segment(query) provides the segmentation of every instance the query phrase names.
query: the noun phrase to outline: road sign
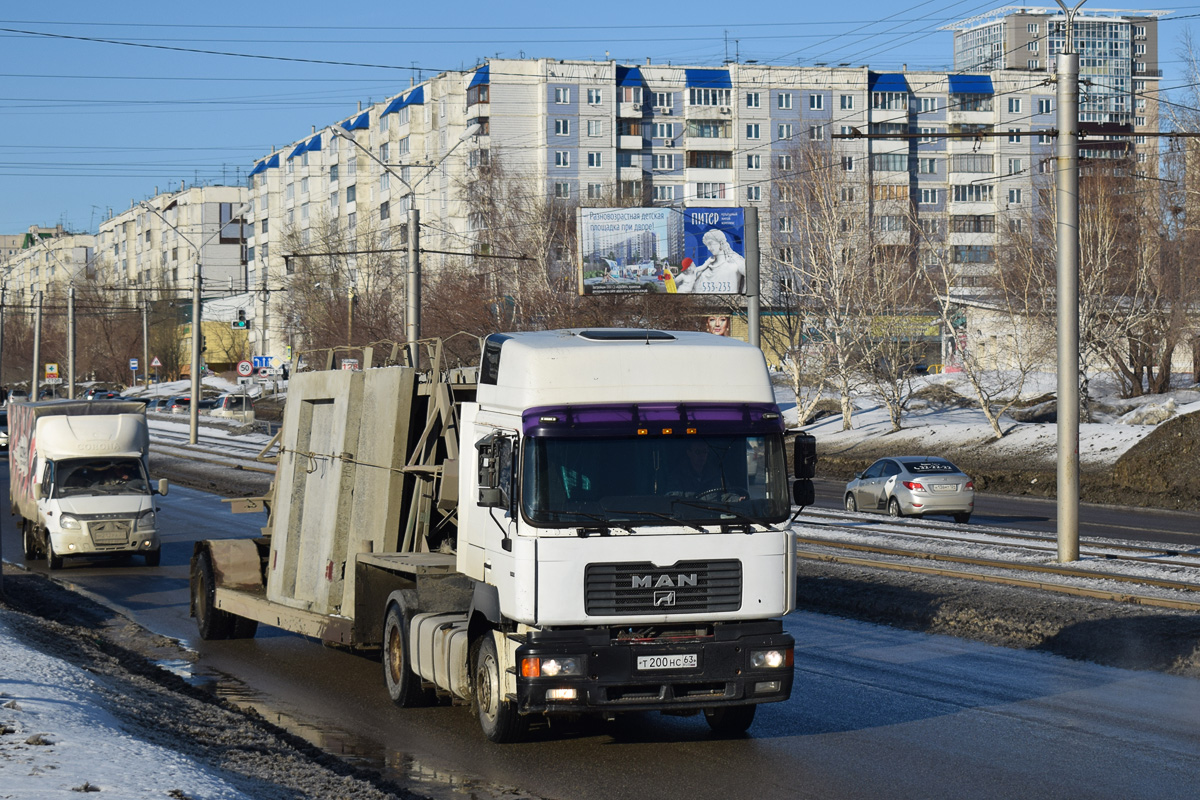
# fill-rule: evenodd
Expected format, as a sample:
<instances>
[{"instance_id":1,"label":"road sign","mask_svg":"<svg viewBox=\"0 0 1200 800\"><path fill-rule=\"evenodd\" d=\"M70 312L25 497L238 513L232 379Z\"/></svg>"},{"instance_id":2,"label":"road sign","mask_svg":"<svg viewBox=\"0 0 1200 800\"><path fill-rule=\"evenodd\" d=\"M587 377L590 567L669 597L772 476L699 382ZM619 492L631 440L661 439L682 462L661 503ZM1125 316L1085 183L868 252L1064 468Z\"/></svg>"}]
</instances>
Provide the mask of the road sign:
<instances>
[{"instance_id":1,"label":"road sign","mask_svg":"<svg viewBox=\"0 0 1200 800\"><path fill-rule=\"evenodd\" d=\"M253 356L253 365L256 369L267 368L271 367L271 363L274 357L270 356Z\"/></svg>"},{"instance_id":2,"label":"road sign","mask_svg":"<svg viewBox=\"0 0 1200 800\"><path fill-rule=\"evenodd\" d=\"M48 380L59 378L59 365L56 363L47 363L45 366L45 379Z\"/></svg>"},{"instance_id":3,"label":"road sign","mask_svg":"<svg viewBox=\"0 0 1200 800\"><path fill-rule=\"evenodd\" d=\"M57 385L63 383L63 379L59 377L47 377L41 382L49 385Z\"/></svg>"},{"instance_id":4,"label":"road sign","mask_svg":"<svg viewBox=\"0 0 1200 800\"><path fill-rule=\"evenodd\" d=\"M136 358L129 358L129 369L134 372L138 371L139 364L139 360Z\"/></svg>"},{"instance_id":5,"label":"road sign","mask_svg":"<svg viewBox=\"0 0 1200 800\"><path fill-rule=\"evenodd\" d=\"M151 367L158 368L162 366L162 365L158 357L154 357L151 363Z\"/></svg>"},{"instance_id":6,"label":"road sign","mask_svg":"<svg viewBox=\"0 0 1200 800\"><path fill-rule=\"evenodd\" d=\"M237 375L244 377L248 377L253 374L254 368L251 362L243 360L238 362L237 367Z\"/></svg>"},{"instance_id":7,"label":"road sign","mask_svg":"<svg viewBox=\"0 0 1200 800\"><path fill-rule=\"evenodd\" d=\"M238 377L238 385L247 385L252 382L251 378L247 377Z\"/></svg>"},{"instance_id":8,"label":"road sign","mask_svg":"<svg viewBox=\"0 0 1200 800\"><path fill-rule=\"evenodd\" d=\"M359 360L355 358L343 358L341 361L341 369L355 371L359 369Z\"/></svg>"}]
</instances>

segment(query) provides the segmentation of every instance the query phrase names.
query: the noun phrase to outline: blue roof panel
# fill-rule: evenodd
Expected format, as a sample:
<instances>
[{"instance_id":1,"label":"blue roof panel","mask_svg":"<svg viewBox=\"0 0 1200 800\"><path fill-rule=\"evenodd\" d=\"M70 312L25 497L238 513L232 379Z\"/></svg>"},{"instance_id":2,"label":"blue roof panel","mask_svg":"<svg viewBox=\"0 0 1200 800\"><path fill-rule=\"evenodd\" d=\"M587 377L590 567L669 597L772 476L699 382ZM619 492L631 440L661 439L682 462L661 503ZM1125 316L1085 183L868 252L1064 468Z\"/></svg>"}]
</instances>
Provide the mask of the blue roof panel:
<instances>
[{"instance_id":1,"label":"blue roof panel","mask_svg":"<svg viewBox=\"0 0 1200 800\"><path fill-rule=\"evenodd\" d=\"M910 92L905 75L902 73L870 73L869 78L869 91L876 92Z\"/></svg>"},{"instance_id":2,"label":"blue roof panel","mask_svg":"<svg viewBox=\"0 0 1200 800\"><path fill-rule=\"evenodd\" d=\"M974 94L994 94L994 89L991 77L987 75L949 75L949 93Z\"/></svg>"},{"instance_id":3,"label":"blue roof panel","mask_svg":"<svg viewBox=\"0 0 1200 800\"><path fill-rule=\"evenodd\" d=\"M479 85L490 84L489 64L485 64L476 70L469 84L468 89Z\"/></svg>"},{"instance_id":4,"label":"blue roof panel","mask_svg":"<svg viewBox=\"0 0 1200 800\"><path fill-rule=\"evenodd\" d=\"M687 88L732 88L731 78L728 70L718 69L685 69L686 83Z\"/></svg>"},{"instance_id":5,"label":"blue roof panel","mask_svg":"<svg viewBox=\"0 0 1200 800\"><path fill-rule=\"evenodd\" d=\"M623 87L628 86L641 86L645 83L638 67L628 67L616 66L616 72L617 86Z\"/></svg>"}]
</instances>

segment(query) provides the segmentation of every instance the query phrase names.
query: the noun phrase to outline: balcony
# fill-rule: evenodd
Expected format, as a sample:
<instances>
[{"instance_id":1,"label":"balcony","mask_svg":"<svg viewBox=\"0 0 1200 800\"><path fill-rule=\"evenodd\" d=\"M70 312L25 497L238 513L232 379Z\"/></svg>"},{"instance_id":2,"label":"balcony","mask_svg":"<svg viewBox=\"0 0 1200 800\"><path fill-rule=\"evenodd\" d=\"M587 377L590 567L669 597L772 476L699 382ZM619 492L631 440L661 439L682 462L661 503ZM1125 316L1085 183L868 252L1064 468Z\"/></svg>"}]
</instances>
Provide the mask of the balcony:
<instances>
[{"instance_id":1,"label":"balcony","mask_svg":"<svg viewBox=\"0 0 1200 800\"><path fill-rule=\"evenodd\" d=\"M737 149L737 139L730 137L726 138L716 137L703 137L691 136L683 138L682 145L686 150L713 151L732 152Z\"/></svg>"},{"instance_id":2,"label":"balcony","mask_svg":"<svg viewBox=\"0 0 1200 800\"><path fill-rule=\"evenodd\" d=\"M642 137L639 133L638 135L619 135L617 138L617 148L625 150L641 150L643 147L643 141Z\"/></svg>"},{"instance_id":3,"label":"balcony","mask_svg":"<svg viewBox=\"0 0 1200 800\"><path fill-rule=\"evenodd\" d=\"M617 116L621 118L640 118L645 115L648 107L640 103L634 103L622 101L617 103Z\"/></svg>"},{"instance_id":4,"label":"balcony","mask_svg":"<svg viewBox=\"0 0 1200 800\"><path fill-rule=\"evenodd\" d=\"M638 181L642 180L643 172L640 164L618 167L618 172L617 179L620 181Z\"/></svg>"}]
</instances>

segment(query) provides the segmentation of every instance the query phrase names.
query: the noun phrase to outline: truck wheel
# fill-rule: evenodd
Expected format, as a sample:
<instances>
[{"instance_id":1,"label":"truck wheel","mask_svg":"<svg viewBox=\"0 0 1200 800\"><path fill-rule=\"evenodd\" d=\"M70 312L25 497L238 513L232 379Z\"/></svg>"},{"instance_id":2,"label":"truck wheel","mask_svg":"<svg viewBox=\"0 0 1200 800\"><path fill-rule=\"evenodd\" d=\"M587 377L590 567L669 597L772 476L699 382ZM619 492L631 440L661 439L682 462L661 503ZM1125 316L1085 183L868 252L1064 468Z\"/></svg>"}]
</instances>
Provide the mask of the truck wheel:
<instances>
[{"instance_id":1,"label":"truck wheel","mask_svg":"<svg viewBox=\"0 0 1200 800\"><path fill-rule=\"evenodd\" d=\"M48 531L45 540L45 551L48 570L53 571L60 570L63 566L63 557L55 553L53 547Z\"/></svg>"},{"instance_id":2,"label":"truck wheel","mask_svg":"<svg viewBox=\"0 0 1200 800\"><path fill-rule=\"evenodd\" d=\"M396 604L389 606L385 623L382 659L385 682L392 701L397 706L407 708L423 706L428 704L430 694L422 687L420 678L412 668L408 635L409 631L409 620Z\"/></svg>"},{"instance_id":3,"label":"truck wheel","mask_svg":"<svg viewBox=\"0 0 1200 800\"><path fill-rule=\"evenodd\" d=\"M722 736L732 736L745 733L751 725L754 719L757 705L742 705L705 709L705 718L713 733Z\"/></svg>"},{"instance_id":4,"label":"truck wheel","mask_svg":"<svg viewBox=\"0 0 1200 800\"><path fill-rule=\"evenodd\" d=\"M474 647L474 680L473 703L481 728L488 739L495 743L510 743L518 741L523 737L526 727L525 720L517 713L516 704L503 697L503 670L498 657L493 635L488 631Z\"/></svg>"},{"instance_id":5,"label":"truck wheel","mask_svg":"<svg viewBox=\"0 0 1200 800\"><path fill-rule=\"evenodd\" d=\"M40 552L40 546L33 526L26 520L22 520L22 532L24 557L27 561L32 560L37 558Z\"/></svg>"},{"instance_id":6,"label":"truck wheel","mask_svg":"<svg viewBox=\"0 0 1200 800\"><path fill-rule=\"evenodd\" d=\"M197 556L191 576L191 601L193 614L196 618L199 635L204 640L221 640L233 638L236 616L215 607L215 583L211 555L205 550Z\"/></svg>"},{"instance_id":7,"label":"truck wheel","mask_svg":"<svg viewBox=\"0 0 1200 800\"><path fill-rule=\"evenodd\" d=\"M151 551L147 551L144 555L146 567L159 567L161 560L161 548Z\"/></svg>"},{"instance_id":8,"label":"truck wheel","mask_svg":"<svg viewBox=\"0 0 1200 800\"><path fill-rule=\"evenodd\" d=\"M232 634L230 638L237 639L247 639L254 638L256 634L259 621L239 616L232 615L234 621Z\"/></svg>"}]
</instances>

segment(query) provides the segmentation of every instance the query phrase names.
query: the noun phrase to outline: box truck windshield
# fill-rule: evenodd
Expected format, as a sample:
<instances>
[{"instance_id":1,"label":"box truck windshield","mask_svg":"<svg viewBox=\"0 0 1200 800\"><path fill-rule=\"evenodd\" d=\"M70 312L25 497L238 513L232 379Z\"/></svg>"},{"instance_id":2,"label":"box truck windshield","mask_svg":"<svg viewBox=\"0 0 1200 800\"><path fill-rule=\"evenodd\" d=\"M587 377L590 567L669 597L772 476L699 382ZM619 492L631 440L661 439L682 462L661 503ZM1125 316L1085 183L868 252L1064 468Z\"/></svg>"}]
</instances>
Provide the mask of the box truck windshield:
<instances>
[{"instance_id":1,"label":"box truck windshield","mask_svg":"<svg viewBox=\"0 0 1200 800\"><path fill-rule=\"evenodd\" d=\"M52 462L50 478L53 498L62 498L87 495L143 495L149 493L149 485L140 460L135 458L99 459L90 458L64 460Z\"/></svg>"}]
</instances>

